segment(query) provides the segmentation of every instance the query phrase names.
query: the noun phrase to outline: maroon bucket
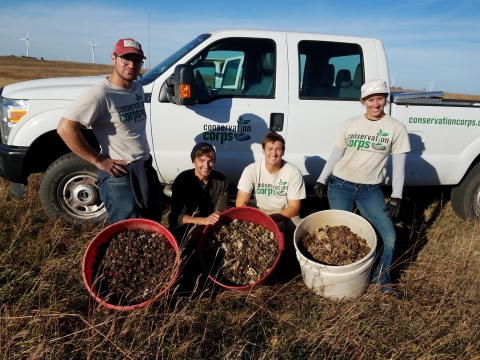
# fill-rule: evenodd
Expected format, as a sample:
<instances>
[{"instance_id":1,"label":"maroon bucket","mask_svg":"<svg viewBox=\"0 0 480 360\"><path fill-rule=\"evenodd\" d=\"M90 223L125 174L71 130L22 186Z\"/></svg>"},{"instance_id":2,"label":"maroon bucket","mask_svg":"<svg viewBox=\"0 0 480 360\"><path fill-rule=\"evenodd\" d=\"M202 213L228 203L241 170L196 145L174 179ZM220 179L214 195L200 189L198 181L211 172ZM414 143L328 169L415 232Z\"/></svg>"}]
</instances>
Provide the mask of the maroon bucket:
<instances>
[{"instance_id":1,"label":"maroon bucket","mask_svg":"<svg viewBox=\"0 0 480 360\"><path fill-rule=\"evenodd\" d=\"M260 286L273 275L273 273L279 261L285 246L283 233L279 229L276 223L266 214L260 210L251 207L243 206L228 209L220 214L220 219L216 225L207 225L204 230L200 239L197 245L197 251L202 269L212 281L224 288L231 290L242 291L249 291ZM206 242L211 234L215 229L231 222L236 219L251 222L266 228L274 233L279 248L277 256L274 263L270 269L263 277L253 284L243 285L235 285L231 283L224 283L212 276L210 272L211 270L206 258L205 251Z\"/></svg>"},{"instance_id":2,"label":"maroon bucket","mask_svg":"<svg viewBox=\"0 0 480 360\"><path fill-rule=\"evenodd\" d=\"M82 267L83 279L88 291L97 302L110 309L116 310L129 311L143 307L157 300L160 296L164 295L177 279L179 274L181 258L179 248L176 239L170 231L162 225L154 221L146 219L126 219L110 225L97 234L87 247L83 260ZM109 303L102 299L99 295L93 288L93 283L95 274L94 263L98 261L99 251L99 246L109 241L117 234L127 230L146 230L155 232L165 236L175 251L176 255L176 270L167 286L159 293L148 300L141 303L127 306L121 306Z\"/></svg>"}]
</instances>

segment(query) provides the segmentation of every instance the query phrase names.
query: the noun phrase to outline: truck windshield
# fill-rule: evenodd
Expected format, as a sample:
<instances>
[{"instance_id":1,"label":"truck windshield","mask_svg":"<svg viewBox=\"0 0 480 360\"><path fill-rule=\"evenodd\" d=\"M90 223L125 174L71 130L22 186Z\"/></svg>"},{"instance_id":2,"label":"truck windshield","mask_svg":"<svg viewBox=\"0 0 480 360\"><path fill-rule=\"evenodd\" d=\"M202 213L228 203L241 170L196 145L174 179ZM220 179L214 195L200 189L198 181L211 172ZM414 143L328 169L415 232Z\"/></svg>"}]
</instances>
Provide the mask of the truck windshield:
<instances>
[{"instance_id":1,"label":"truck windshield","mask_svg":"<svg viewBox=\"0 0 480 360\"><path fill-rule=\"evenodd\" d=\"M141 76L137 81L144 86L149 84L156 80L156 79L168 69L182 57L200 44L211 36L211 34L202 34L181 48L157 65Z\"/></svg>"}]
</instances>

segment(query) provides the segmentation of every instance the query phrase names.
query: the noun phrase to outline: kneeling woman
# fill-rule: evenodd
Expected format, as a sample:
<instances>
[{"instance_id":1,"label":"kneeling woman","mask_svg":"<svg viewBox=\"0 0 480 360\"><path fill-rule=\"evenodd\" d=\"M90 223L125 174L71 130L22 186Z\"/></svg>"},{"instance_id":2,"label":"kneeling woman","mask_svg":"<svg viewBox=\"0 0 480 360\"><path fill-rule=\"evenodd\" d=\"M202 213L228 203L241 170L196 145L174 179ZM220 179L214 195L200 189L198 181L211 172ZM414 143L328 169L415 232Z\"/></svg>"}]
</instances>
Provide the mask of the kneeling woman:
<instances>
[{"instance_id":1,"label":"kneeling woman","mask_svg":"<svg viewBox=\"0 0 480 360\"><path fill-rule=\"evenodd\" d=\"M391 218L397 216L400 208L404 182L406 152L411 151L406 127L401 123L385 113L384 108L387 102L388 89L384 80L373 80L364 84L361 89L361 102L365 107L366 113L345 121L334 141L335 146L319 178L314 190L317 196L322 197L325 186L329 183L327 191L330 207L338 210L352 211L354 203L364 218L369 221L380 235L383 245L383 251L381 257L372 277L373 281L380 290L399 299L404 299L404 292L390 287L390 277L389 272L396 239L396 234ZM384 196L380 187L385 178L387 159L392 153L392 166L393 170L392 187L392 193L389 202L385 205Z\"/></svg>"}]
</instances>

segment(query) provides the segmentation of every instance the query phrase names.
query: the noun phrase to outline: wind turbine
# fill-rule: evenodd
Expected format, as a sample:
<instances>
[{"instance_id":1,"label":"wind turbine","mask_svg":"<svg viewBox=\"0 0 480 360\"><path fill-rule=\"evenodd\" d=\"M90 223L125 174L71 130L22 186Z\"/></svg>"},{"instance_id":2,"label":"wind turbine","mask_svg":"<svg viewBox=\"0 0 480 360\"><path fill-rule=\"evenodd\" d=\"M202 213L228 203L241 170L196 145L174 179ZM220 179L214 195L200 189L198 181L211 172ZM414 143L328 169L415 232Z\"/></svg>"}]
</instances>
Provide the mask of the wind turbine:
<instances>
[{"instance_id":1,"label":"wind turbine","mask_svg":"<svg viewBox=\"0 0 480 360\"><path fill-rule=\"evenodd\" d=\"M396 79L397 74L392 78L390 78L390 82L391 82L390 86L393 87L395 82L395 77Z\"/></svg>"},{"instance_id":2,"label":"wind turbine","mask_svg":"<svg viewBox=\"0 0 480 360\"><path fill-rule=\"evenodd\" d=\"M94 49L97 44L98 46L98 43L94 44L92 44L89 40L88 42L92 47L92 62L95 63L95 56Z\"/></svg>"},{"instance_id":3,"label":"wind turbine","mask_svg":"<svg viewBox=\"0 0 480 360\"><path fill-rule=\"evenodd\" d=\"M430 85L430 87L429 91L431 92L433 88L433 85L435 81L434 79L431 83L426 83Z\"/></svg>"},{"instance_id":4,"label":"wind turbine","mask_svg":"<svg viewBox=\"0 0 480 360\"><path fill-rule=\"evenodd\" d=\"M25 38L21 39L18 40L26 41L26 47L27 51L26 56L29 57L29 44L28 37L29 31L27 31L27 34Z\"/></svg>"}]
</instances>

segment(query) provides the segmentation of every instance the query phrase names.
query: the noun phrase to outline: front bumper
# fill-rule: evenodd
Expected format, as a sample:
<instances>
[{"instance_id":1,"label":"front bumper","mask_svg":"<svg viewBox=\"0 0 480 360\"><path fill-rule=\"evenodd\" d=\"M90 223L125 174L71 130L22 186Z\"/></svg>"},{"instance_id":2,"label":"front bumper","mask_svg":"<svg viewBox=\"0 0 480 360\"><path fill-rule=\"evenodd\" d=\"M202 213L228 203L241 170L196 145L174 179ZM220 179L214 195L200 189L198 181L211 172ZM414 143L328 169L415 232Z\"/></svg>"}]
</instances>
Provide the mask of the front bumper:
<instances>
[{"instance_id":1,"label":"front bumper","mask_svg":"<svg viewBox=\"0 0 480 360\"><path fill-rule=\"evenodd\" d=\"M29 149L28 147L19 147L0 144L0 176L6 180L14 183L27 184L27 180L23 175L23 167L26 155Z\"/></svg>"}]
</instances>

